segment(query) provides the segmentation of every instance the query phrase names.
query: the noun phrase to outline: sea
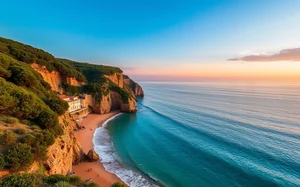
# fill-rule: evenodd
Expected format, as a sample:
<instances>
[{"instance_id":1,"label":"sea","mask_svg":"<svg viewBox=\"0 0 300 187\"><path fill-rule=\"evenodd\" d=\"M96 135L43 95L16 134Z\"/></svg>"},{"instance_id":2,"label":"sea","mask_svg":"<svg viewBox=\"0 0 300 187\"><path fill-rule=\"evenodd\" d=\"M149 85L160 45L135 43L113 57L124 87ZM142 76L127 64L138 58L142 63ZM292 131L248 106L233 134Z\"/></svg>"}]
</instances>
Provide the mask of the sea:
<instances>
[{"instance_id":1,"label":"sea","mask_svg":"<svg viewBox=\"0 0 300 187\"><path fill-rule=\"evenodd\" d=\"M185 82L141 82L146 97L138 99L138 112L134 114L120 114L106 121L103 127L97 129L94 135L95 150L100 154L101 160L107 170L117 175L127 184L134 187L161 186L172 187L217 187L240 186L244 187L293 186L300 186L300 83L268 83L246 82L196 82L191 83Z\"/></svg>"}]
</instances>

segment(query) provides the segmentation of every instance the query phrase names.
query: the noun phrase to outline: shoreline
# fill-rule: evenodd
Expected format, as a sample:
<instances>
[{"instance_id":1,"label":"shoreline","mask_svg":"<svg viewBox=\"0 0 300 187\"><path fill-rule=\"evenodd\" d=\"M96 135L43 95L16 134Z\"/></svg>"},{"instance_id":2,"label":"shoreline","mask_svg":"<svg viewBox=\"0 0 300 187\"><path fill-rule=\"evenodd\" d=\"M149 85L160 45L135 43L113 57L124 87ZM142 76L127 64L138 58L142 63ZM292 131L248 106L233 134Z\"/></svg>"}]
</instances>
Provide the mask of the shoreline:
<instances>
[{"instance_id":1,"label":"shoreline","mask_svg":"<svg viewBox=\"0 0 300 187\"><path fill-rule=\"evenodd\" d=\"M72 167L72 171L75 172L75 176L78 176L85 180L92 178L92 181L104 187L109 187L116 182L120 182L126 184L125 182L121 180L118 176L113 173L108 172L104 167L100 160L93 162L80 162L79 164ZM87 154L89 150L93 149L94 145L93 141L95 130L103 125L106 121L115 116L120 114L120 111L113 111L106 114L88 114L88 118L78 121L79 125L87 127L85 129L74 132L75 137L81 146L84 153ZM87 171L90 167L92 171Z\"/></svg>"}]
</instances>

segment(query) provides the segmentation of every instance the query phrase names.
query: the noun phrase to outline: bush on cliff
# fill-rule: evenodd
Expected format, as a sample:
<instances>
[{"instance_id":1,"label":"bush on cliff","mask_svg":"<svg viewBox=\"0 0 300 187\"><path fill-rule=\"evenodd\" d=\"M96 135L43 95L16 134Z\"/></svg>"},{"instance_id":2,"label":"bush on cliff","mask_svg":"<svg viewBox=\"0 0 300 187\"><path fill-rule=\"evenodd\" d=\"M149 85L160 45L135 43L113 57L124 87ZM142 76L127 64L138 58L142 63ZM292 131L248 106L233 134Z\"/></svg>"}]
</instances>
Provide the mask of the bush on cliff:
<instances>
[{"instance_id":1,"label":"bush on cliff","mask_svg":"<svg viewBox=\"0 0 300 187\"><path fill-rule=\"evenodd\" d=\"M14 175L7 176L3 178L0 182L0 187L34 187L41 186L43 183L42 179L43 177L42 175L34 174L12 174Z\"/></svg>"},{"instance_id":2,"label":"bush on cliff","mask_svg":"<svg viewBox=\"0 0 300 187\"><path fill-rule=\"evenodd\" d=\"M46 103L51 109L52 110L58 114L59 116L65 113L66 109L67 110L69 106L67 102L57 97L53 97L55 98L51 98L46 101Z\"/></svg>"},{"instance_id":3,"label":"bush on cliff","mask_svg":"<svg viewBox=\"0 0 300 187\"><path fill-rule=\"evenodd\" d=\"M63 185L78 187L97 187L98 185L92 182L87 182L83 181L80 177L74 176L53 175L47 176L39 174L12 174L14 175L7 176L0 180L0 187L29 187L46 186L44 187L53 186L65 186Z\"/></svg>"},{"instance_id":4,"label":"bush on cliff","mask_svg":"<svg viewBox=\"0 0 300 187\"><path fill-rule=\"evenodd\" d=\"M115 183L114 183L110 186L113 187L125 187L127 186L123 183L117 182Z\"/></svg>"},{"instance_id":5,"label":"bush on cliff","mask_svg":"<svg viewBox=\"0 0 300 187\"><path fill-rule=\"evenodd\" d=\"M3 154L1 152L0 154L0 170L4 169L4 168L6 165L5 159Z\"/></svg>"},{"instance_id":6,"label":"bush on cliff","mask_svg":"<svg viewBox=\"0 0 300 187\"><path fill-rule=\"evenodd\" d=\"M48 53L40 49L35 48L31 46L27 45L11 40L3 38L0 37L0 53L2 53L10 56L15 58L16 60L30 64L35 62L40 65L42 66L46 66L47 70L51 72L55 70L61 73L62 75L75 78L79 81L83 81L84 82L86 81L84 76L73 67L67 63L63 62L59 60L55 59L55 57ZM0 70L0 74L6 74L9 72L1 71L1 67Z\"/></svg>"},{"instance_id":7,"label":"bush on cliff","mask_svg":"<svg viewBox=\"0 0 300 187\"><path fill-rule=\"evenodd\" d=\"M80 177L76 176L66 176L58 174L54 174L44 178L44 182L50 185L54 185L62 181L68 182L68 183L73 185L75 186L82 187L80 186L89 187L97 187L98 185L94 183L90 182L84 182Z\"/></svg>"},{"instance_id":8,"label":"bush on cliff","mask_svg":"<svg viewBox=\"0 0 300 187\"><path fill-rule=\"evenodd\" d=\"M7 101L9 102L0 102L0 112L20 118L32 120L32 119L36 121L39 126L45 129L53 129L55 134L58 135L62 133L61 127L59 126L57 114L52 111L43 101L31 92L27 90L17 86L7 81L0 77L0 100ZM64 103L59 112L61 112L66 107Z\"/></svg>"},{"instance_id":9,"label":"bush on cliff","mask_svg":"<svg viewBox=\"0 0 300 187\"><path fill-rule=\"evenodd\" d=\"M7 164L7 168L8 168L14 171L22 170L26 169L34 162L33 157L32 150L30 146L26 144L23 144L19 143L12 148L6 151L4 155L5 161Z\"/></svg>"},{"instance_id":10,"label":"bush on cliff","mask_svg":"<svg viewBox=\"0 0 300 187\"><path fill-rule=\"evenodd\" d=\"M33 146L36 140L35 135L33 134L28 134L26 135L20 140L21 142L26 144L30 146Z\"/></svg>"},{"instance_id":11,"label":"bush on cliff","mask_svg":"<svg viewBox=\"0 0 300 187\"><path fill-rule=\"evenodd\" d=\"M1 145L6 146L14 145L16 143L17 139L16 135L14 135L16 134L10 131L5 131L3 135L0 135L0 139Z\"/></svg>"}]
</instances>

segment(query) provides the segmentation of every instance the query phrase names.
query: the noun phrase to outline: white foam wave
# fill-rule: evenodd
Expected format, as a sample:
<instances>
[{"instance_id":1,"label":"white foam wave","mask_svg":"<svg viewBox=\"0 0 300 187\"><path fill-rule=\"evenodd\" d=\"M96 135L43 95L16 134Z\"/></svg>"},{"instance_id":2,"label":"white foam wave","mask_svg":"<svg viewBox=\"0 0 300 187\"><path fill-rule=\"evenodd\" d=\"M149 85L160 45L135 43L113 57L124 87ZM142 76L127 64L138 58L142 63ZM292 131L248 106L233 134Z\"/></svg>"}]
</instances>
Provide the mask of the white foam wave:
<instances>
[{"instance_id":1,"label":"white foam wave","mask_svg":"<svg viewBox=\"0 0 300 187\"><path fill-rule=\"evenodd\" d=\"M120 157L119 157L114 148L109 132L106 128L108 122L116 118L121 115L123 114L121 113L110 118L103 123L102 127L97 128L94 134L93 142L95 151L100 155L100 160L106 170L117 175L118 177L128 185L134 187L149 187L158 186L141 174L139 172L135 171L125 168L122 166Z\"/></svg>"}]
</instances>

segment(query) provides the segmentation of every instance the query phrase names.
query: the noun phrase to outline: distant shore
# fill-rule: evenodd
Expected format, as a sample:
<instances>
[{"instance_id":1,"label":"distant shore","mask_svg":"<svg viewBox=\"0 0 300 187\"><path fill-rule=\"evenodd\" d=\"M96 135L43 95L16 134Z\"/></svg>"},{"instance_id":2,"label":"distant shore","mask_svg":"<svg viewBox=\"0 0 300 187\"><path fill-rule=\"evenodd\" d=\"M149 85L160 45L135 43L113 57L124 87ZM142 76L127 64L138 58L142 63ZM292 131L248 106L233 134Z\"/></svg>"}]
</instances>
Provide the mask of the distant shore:
<instances>
[{"instance_id":1,"label":"distant shore","mask_svg":"<svg viewBox=\"0 0 300 187\"><path fill-rule=\"evenodd\" d=\"M76 176L80 176L83 180L88 180L86 179L92 178L92 181L98 184L102 187L110 187L113 183L118 182L124 182L114 174L107 171L106 171L104 167L100 161L95 161L97 162L82 162L77 165L73 166L73 172L74 170ZM92 114L88 115L88 118L84 119L83 119L78 123L81 125L86 127L86 129L77 131L74 133L76 138L80 144L84 152L85 153L86 153L94 147L93 142L94 133L97 128L102 126L103 123L110 118L119 113L121 113L118 111L114 111L107 114L101 114L103 115L96 114ZM87 171L90 167L92 171Z\"/></svg>"}]
</instances>

